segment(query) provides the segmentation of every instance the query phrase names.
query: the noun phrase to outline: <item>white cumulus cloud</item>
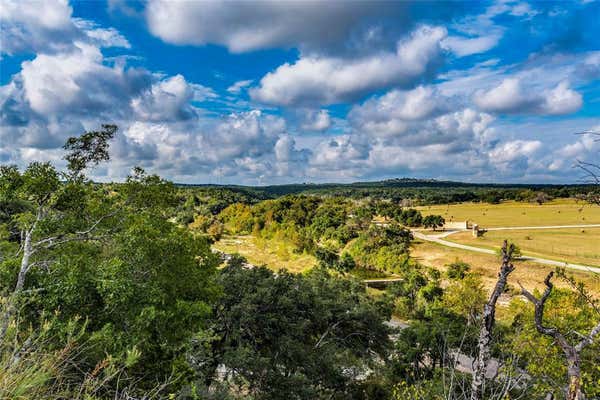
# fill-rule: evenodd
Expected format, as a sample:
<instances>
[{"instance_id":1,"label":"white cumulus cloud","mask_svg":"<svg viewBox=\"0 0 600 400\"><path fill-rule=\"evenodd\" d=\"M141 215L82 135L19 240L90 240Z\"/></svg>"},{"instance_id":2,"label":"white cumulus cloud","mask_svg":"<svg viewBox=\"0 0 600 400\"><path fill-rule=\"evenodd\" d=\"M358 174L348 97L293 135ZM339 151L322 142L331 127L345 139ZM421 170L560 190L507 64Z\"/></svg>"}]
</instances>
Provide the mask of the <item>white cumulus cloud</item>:
<instances>
[{"instance_id":1,"label":"white cumulus cloud","mask_svg":"<svg viewBox=\"0 0 600 400\"><path fill-rule=\"evenodd\" d=\"M582 96L578 93L569 87L569 83L565 81L559 83L554 87L550 89L542 89L535 87L525 88L519 78L514 77L504 79L499 85L488 90L479 90L475 93L474 100L477 105L485 111L510 114L520 114L561 115L571 113L576 111L583 105Z\"/></svg>"},{"instance_id":2,"label":"white cumulus cloud","mask_svg":"<svg viewBox=\"0 0 600 400\"><path fill-rule=\"evenodd\" d=\"M303 57L293 64L286 63L262 78L259 87L251 89L251 96L256 100L266 103L286 106L308 104L331 104L354 99L371 91L391 86L411 86L426 76L439 58L441 51L440 41L446 36L446 30L442 27L422 26L414 31L406 38L398 42L396 52L385 52L355 60L342 58L313 56Z\"/></svg>"}]
</instances>

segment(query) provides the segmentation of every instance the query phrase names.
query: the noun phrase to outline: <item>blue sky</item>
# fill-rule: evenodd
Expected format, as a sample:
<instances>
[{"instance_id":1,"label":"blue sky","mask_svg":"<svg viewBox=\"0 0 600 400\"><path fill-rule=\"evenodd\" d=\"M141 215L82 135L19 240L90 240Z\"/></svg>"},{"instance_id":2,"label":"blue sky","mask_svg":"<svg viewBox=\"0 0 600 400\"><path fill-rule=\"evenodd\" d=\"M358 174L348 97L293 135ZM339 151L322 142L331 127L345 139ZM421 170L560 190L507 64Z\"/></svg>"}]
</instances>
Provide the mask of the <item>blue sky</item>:
<instances>
[{"instance_id":1,"label":"blue sky","mask_svg":"<svg viewBox=\"0 0 600 400\"><path fill-rule=\"evenodd\" d=\"M125 1L5 1L0 2L0 162L24 165L37 158L63 165L61 147L67 137L98 127L102 123L115 123L121 128L112 146L112 162L92 172L96 180L122 180L136 164L177 182L263 184L298 182L343 182L407 176L480 182L520 182L543 183L577 182L580 175L573 162L600 160L600 142L574 132L600 130L600 2L377 2L305 1L301 2Z\"/></svg>"}]
</instances>

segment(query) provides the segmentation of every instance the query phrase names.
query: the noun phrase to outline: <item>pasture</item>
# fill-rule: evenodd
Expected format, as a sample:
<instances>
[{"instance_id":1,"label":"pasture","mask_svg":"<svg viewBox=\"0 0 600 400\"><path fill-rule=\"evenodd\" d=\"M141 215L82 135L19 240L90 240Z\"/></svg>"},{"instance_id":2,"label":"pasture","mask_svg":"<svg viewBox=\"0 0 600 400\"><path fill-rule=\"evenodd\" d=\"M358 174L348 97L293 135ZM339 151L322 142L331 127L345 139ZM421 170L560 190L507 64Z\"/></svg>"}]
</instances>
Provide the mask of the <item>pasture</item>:
<instances>
[{"instance_id":1,"label":"pasture","mask_svg":"<svg viewBox=\"0 0 600 400\"><path fill-rule=\"evenodd\" d=\"M600 207L591 205L571 199L558 199L543 204L509 201L498 204L478 203L465 203L416 207L424 216L432 214L442 215L447 222L456 222L468 220L473 222L484 228L499 227L532 226L589 224L600 224Z\"/></svg>"},{"instance_id":2,"label":"pasture","mask_svg":"<svg viewBox=\"0 0 600 400\"><path fill-rule=\"evenodd\" d=\"M486 288L491 291L496 282L500 264L499 258L493 255L478 253L460 249L447 247L434 243L415 239L411 248L411 256L419 262L442 271L447 270L447 265L457 260L463 261L471 265L472 271L479 273ZM516 268L509 278L509 285L515 294L518 290L518 281L528 288L544 289L543 281L546 275L555 268L528 261L518 261L514 263ZM587 288L596 295L600 294L600 275L568 270L568 273L586 284ZM556 278L555 282L558 287L567 287L565 283Z\"/></svg>"},{"instance_id":3,"label":"pasture","mask_svg":"<svg viewBox=\"0 0 600 400\"><path fill-rule=\"evenodd\" d=\"M504 239L514 242L520 247L524 254L562 261L594 266L600 266L600 228L569 228L565 229L512 230L488 231L482 236L476 238L472 236L471 232L459 232L444 238L449 241L480 247L496 249L500 247Z\"/></svg>"}]
</instances>

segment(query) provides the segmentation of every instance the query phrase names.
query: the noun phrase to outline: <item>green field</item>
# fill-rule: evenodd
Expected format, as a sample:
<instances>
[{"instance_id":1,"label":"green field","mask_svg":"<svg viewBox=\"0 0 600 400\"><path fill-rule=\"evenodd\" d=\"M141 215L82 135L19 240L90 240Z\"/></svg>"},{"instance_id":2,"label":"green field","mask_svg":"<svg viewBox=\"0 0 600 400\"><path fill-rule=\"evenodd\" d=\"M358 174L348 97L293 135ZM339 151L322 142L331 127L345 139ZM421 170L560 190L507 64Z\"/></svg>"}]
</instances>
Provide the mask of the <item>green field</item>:
<instances>
[{"instance_id":1,"label":"green field","mask_svg":"<svg viewBox=\"0 0 600 400\"><path fill-rule=\"evenodd\" d=\"M476 238L469 232L461 232L448 236L445 240L486 248L499 248L504 239L510 240L518 245L525 254L563 261L595 266L600 266L600 228L568 229L513 230L489 231L482 236Z\"/></svg>"},{"instance_id":2,"label":"green field","mask_svg":"<svg viewBox=\"0 0 600 400\"><path fill-rule=\"evenodd\" d=\"M423 215L437 214L443 216L447 222L471 221L478 224L482 227L504 227L527 226L562 225L589 224L600 224L600 207L587 204L570 199L561 199L543 204L508 201L496 205L485 203L465 203L446 205L438 205L418 207Z\"/></svg>"}]
</instances>

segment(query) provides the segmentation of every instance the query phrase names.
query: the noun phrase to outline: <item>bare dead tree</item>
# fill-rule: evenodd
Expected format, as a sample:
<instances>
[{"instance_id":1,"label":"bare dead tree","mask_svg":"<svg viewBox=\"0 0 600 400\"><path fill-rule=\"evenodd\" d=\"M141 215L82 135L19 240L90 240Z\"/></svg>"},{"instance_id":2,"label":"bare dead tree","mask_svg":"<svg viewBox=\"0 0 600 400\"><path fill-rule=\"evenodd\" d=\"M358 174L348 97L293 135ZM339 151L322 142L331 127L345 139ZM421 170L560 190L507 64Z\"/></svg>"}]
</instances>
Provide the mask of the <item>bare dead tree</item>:
<instances>
[{"instance_id":1,"label":"bare dead tree","mask_svg":"<svg viewBox=\"0 0 600 400\"><path fill-rule=\"evenodd\" d=\"M597 186L599 191L592 192L585 196L585 200L593 204L600 205L600 163L586 162L587 161L577 160L575 165L583 172L582 181L585 183ZM595 136L595 141L600 141L600 132L592 131L585 131L581 132L577 132L576 134L581 135Z\"/></svg>"},{"instance_id":2,"label":"bare dead tree","mask_svg":"<svg viewBox=\"0 0 600 400\"><path fill-rule=\"evenodd\" d=\"M478 355L474 367L471 389L471 400L478 400L483 399L485 388L487 364L491 357L490 345L492 340L492 335L495 322L495 313L497 300L504 291L506 287L508 275L516 268L512 263L515 246L510 244L505 240L501 249L502 263L496 284L492 293L488 301L484 306L482 320L478 342Z\"/></svg>"},{"instance_id":3,"label":"bare dead tree","mask_svg":"<svg viewBox=\"0 0 600 400\"><path fill-rule=\"evenodd\" d=\"M582 335L582 339L576 344L572 345L560 331L556 327L547 326L543 324L544 311L546 302L551 294L553 289L552 278L555 272L550 272L544 281L546 288L539 300L520 284L522 293L529 301L533 303L535 308L534 319L536 330L542 334L551 337L561 348L565 356L567 363L568 384L567 393L567 400L584 400L585 397L581 387L581 353L583 349L593 343L596 337L600 332L600 321L595 325L587 335Z\"/></svg>"}]
</instances>

